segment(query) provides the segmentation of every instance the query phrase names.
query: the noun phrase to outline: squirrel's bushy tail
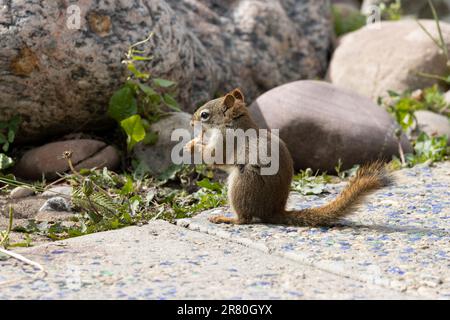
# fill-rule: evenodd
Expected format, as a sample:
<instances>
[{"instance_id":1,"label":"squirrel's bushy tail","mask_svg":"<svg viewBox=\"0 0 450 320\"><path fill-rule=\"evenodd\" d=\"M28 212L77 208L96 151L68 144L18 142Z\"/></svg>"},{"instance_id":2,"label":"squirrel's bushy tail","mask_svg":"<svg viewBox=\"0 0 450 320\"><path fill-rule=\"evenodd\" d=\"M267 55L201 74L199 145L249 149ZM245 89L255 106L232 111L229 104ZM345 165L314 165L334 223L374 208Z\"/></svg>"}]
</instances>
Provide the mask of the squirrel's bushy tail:
<instances>
[{"instance_id":1,"label":"squirrel's bushy tail","mask_svg":"<svg viewBox=\"0 0 450 320\"><path fill-rule=\"evenodd\" d=\"M313 226L326 225L334 222L340 218L352 213L364 197L370 192L388 185L393 181L383 162L377 161L359 168L356 174L342 192L331 202L323 206L315 208L310 208L297 211L286 211L281 215L277 216L282 220L279 223L290 225L303 226Z\"/></svg>"}]
</instances>

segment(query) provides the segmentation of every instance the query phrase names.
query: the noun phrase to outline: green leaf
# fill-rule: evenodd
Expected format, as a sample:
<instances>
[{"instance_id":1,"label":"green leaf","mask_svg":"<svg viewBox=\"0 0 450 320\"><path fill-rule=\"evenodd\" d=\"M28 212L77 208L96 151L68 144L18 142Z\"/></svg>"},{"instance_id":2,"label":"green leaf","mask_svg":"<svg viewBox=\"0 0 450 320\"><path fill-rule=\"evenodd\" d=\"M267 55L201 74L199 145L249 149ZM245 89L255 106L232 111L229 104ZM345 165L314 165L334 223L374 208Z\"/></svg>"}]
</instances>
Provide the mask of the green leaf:
<instances>
[{"instance_id":1,"label":"green leaf","mask_svg":"<svg viewBox=\"0 0 450 320\"><path fill-rule=\"evenodd\" d=\"M146 131L150 130L151 125L150 121L146 120L148 119L142 118L141 121Z\"/></svg>"},{"instance_id":2,"label":"green leaf","mask_svg":"<svg viewBox=\"0 0 450 320\"><path fill-rule=\"evenodd\" d=\"M109 104L108 115L114 119L119 122L137 113L137 105L133 90L129 86L125 86L120 89L114 93L110 100Z\"/></svg>"},{"instance_id":3,"label":"green leaf","mask_svg":"<svg viewBox=\"0 0 450 320\"><path fill-rule=\"evenodd\" d=\"M139 79L147 80L150 76L150 74L149 73L145 73L141 72L140 71L136 69L135 65L131 63L129 63L127 67L130 72L132 72L135 77Z\"/></svg>"},{"instance_id":4,"label":"green leaf","mask_svg":"<svg viewBox=\"0 0 450 320\"><path fill-rule=\"evenodd\" d=\"M119 193L122 195L126 195L131 194L134 190L133 182L132 178L128 176L127 178L127 182L125 184L121 189Z\"/></svg>"},{"instance_id":5,"label":"green leaf","mask_svg":"<svg viewBox=\"0 0 450 320\"><path fill-rule=\"evenodd\" d=\"M158 95L158 93L152 89L152 88L147 85L139 83L138 84L138 85L141 91L145 93L148 96Z\"/></svg>"},{"instance_id":6,"label":"green leaf","mask_svg":"<svg viewBox=\"0 0 450 320\"><path fill-rule=\"evenodd\" d=\"M181 111L181 110L178 104L174 98L170 95L168 94L164 94L163 97L163 99L166 105L172 109L176 111Z\"/></svg>"},{"instance_id":7,"label":"green leaf","mask_svg":"<svg viewBox=\"0 0 450 320\"><path fill-rule=\"evenodd\" d=\"M0 153L0 170L3 170L8 168L12 166L14 164L13 159L2 153Z\"/></svg>"},{"instance_id":8,"label":"green leaf","mask_svg":"<svg viewBox=\"0 0 450 320\"><path fill-rule=\"evenodd\" d=\"M182 170L182 165L178 165L172 164L163 172L158 176L158 180L165 181L170 180L175 178L176 174Z\"/></svg>"},{"instance_id":9,"label":"green leaf","mask_svg":"<svg viewBox=\"0 0 450 320\"><path fill-rule=\"evenodd\" d=\"M176 84L175 83L175 82L169 80L158 78L156 78L152 80L157 86L165 88L170 87Z\"/></svg>"},{"instance_id":10,"label":"green leaf","mask_svg":"<svg viewBox=\"0 0 450 320\"><path fill-rule=\"evenodd\" d=\"M450 76L448 76L445 78L445 82L448 84L450 84Z\"/></svg>"},{"instance_id":11,"label":"green leaf","mask_svg":"<svg viewBox=\"0 0 450 320\"><path fill-rule=\"evenodd\" d=\"M387 91L389 96L392 97L399 97L400 95L400 94L392 90L389 90Z\"/></svg>"},{"instance_id":12,"label":"green leaf","mask_svg":"<svg viewBox=\"0 0 450 320\"><path fill-rule=\"evenodd\" d=\"M4 152L7 152L9 148L9 144L10 145L8 141L4 143L2 148Z\"/></svg>"},{"instance_id":13,"label":"green leaf","mask_svg":"<svg viewBox=\"0 0 450 320\"><path fill-rule=\"evenodd\" d=\"M18 115L14 115L9 122L9 129L15 132L17 132L18 129L21 121L21 117Z\"/></svg>"},{"instance_id":14,"label":"green leaf","mask_svg":"<svg viewBox=\"0 0 450 320\"><path fill-rule=\"evenodd\" d=\"M133 148L135 144L141 141L145 138L146 133L144 128L142 124L141 117L138 115L134 115L130 117L121 121L120 123L122 128L123 128L127 135L127 142L129 152L132 148Z\"/></svg>"},{"instance_id":15,"label":"green leaf","mask_svg":"<svg viewBox=\"0 0 450 320\"><path fill-rule=\"evenodd\" d=\"M133 55L132 58L132 60L137 61L149 61L153 59L153 57L146 57L135 55Z\"/></svg>"},{"instance_id":16,"label":"green leaf","mask_svg":"<svg viewBox=\"0 0 450 320\"><path fill-rule=\"evenodd\" d=\"M6 142L7 142L7 140L6 136L2 133L0 131L0 144L2 144Z\"/></svg>"},{"instance_id":17,"label":"green leaf","mask_svg":"<svg viewBox=\"0 0 450 320\"><path fill-rule=\"evenodd\" d=\"M13 143L13 142L15 138L15 131L10 129L8 132L8 141L9 143Z\"/></svg>"},{"instance_id":18,"label":"green leaf","mask_svg":"<svg viewBox=\"0 0 450 320\"><path fill-rule=\"evenodd\" d=\"M209 190L214 191L220 192L222 190L222 186L221 184L217 182L213 182L206 178L205 178L200 181L197 182L197 185L203 188L205 188Z\"/></svg>"}]
</instances>

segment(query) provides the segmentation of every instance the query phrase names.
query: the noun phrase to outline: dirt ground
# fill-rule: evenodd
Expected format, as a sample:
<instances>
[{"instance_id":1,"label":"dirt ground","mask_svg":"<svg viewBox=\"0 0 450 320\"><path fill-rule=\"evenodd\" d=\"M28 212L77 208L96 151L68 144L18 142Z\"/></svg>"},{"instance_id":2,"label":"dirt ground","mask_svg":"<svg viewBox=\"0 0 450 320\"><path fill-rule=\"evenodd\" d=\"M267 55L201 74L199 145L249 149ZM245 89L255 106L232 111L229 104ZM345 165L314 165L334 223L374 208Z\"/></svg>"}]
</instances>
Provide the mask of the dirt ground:
<instances>
[{"instance_id":1,"label":"dirt ground","mask_svg":"<svg viewBox=\"0 0 450 320\"><path fill-rule=\"evenodd\" d=\"M40 207L45 203L46 198L35 196L18 199L10 199L9 194L0 194L0 230L3 231L7 230L9 222L9 207L12 206L13 210L13 228L21 227L25 227L29 224L29 220L44 221L50 222L59 220L62 218L61 214L66 216L72 214L68 213L54 213L50 214L47 212L38 212ZM25 243L27 237L25 233L21 232L12 231L10 235L10 244L13 245L19 243ZM35 233L28 234L31 241L32 246L54 241L49 238Z\"/></svg>"}]
</instances>

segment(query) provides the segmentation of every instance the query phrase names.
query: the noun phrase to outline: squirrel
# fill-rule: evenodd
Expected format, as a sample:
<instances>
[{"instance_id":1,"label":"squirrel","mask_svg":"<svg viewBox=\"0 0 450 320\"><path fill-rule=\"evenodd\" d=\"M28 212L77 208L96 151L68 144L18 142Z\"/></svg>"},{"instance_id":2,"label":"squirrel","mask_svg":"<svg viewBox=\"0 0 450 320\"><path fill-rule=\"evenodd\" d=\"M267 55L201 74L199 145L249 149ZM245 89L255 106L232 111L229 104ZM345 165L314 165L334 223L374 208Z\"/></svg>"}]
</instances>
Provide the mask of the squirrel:
<instances>
[{"instance_id":1,"label":"squirrel","mask_svg":"<svg viewBox=\"0 0 450 320\"><path fill-rule=\"evenodd\" d=\"M390 184L393 180L384 163L380 160L361 166L345 188L335 199L323 206L291 211L285 209L290 190L293 173L293 161L289 151L284 142L269 130L268 139L277 139L279 143L278 161L279 165L277 173L272 175L261 175L261 165L249 162L249 156L244 156L244 163L238 164L235 158L223 164L214 164L212 165L228 172L228 201L232 211L236 213L237 217L215 216L208 219L213 223L250 224L256 218L265 223L298 226L309 226L313 227L329 225L335 222L339 219L352 213L357 206L367 194ZM202 135L206 130L215 129L222 133L227 129L241 129L245 131L249 129L259 130L257 124L252 120L245 102L243 93L237 88L222 97L212 100L200 107L193 115L191 125L197 122L202 124L202 134L189 141L185 147L185 151L192 153L199 151L202 155L206 152L211 152L211 148L216 144L225 144L225 139L212 139L206 142ZM240 149L233 149L236 154L248 153L248 145Z\"/></svg>"}]
</instances>

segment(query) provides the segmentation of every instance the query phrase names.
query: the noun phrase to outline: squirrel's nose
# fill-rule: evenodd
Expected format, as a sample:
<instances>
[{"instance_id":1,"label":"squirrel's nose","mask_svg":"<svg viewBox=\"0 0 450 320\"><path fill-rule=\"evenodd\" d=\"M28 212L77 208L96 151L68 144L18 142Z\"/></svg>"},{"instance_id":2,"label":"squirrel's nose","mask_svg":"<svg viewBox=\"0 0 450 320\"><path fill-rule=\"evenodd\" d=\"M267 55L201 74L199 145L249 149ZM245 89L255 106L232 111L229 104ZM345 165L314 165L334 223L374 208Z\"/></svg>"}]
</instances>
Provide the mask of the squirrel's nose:
<instances>
[{"instance_id":1,"label":"squirrel's nose","mask_svg":"<svg viewBox=\"0 0 450 320\"><path fill-rule=\"evenodd\" d=\"M194 127L194 120L191 120L190 123L191 126Z\"/></svg>"}]
</instances>

